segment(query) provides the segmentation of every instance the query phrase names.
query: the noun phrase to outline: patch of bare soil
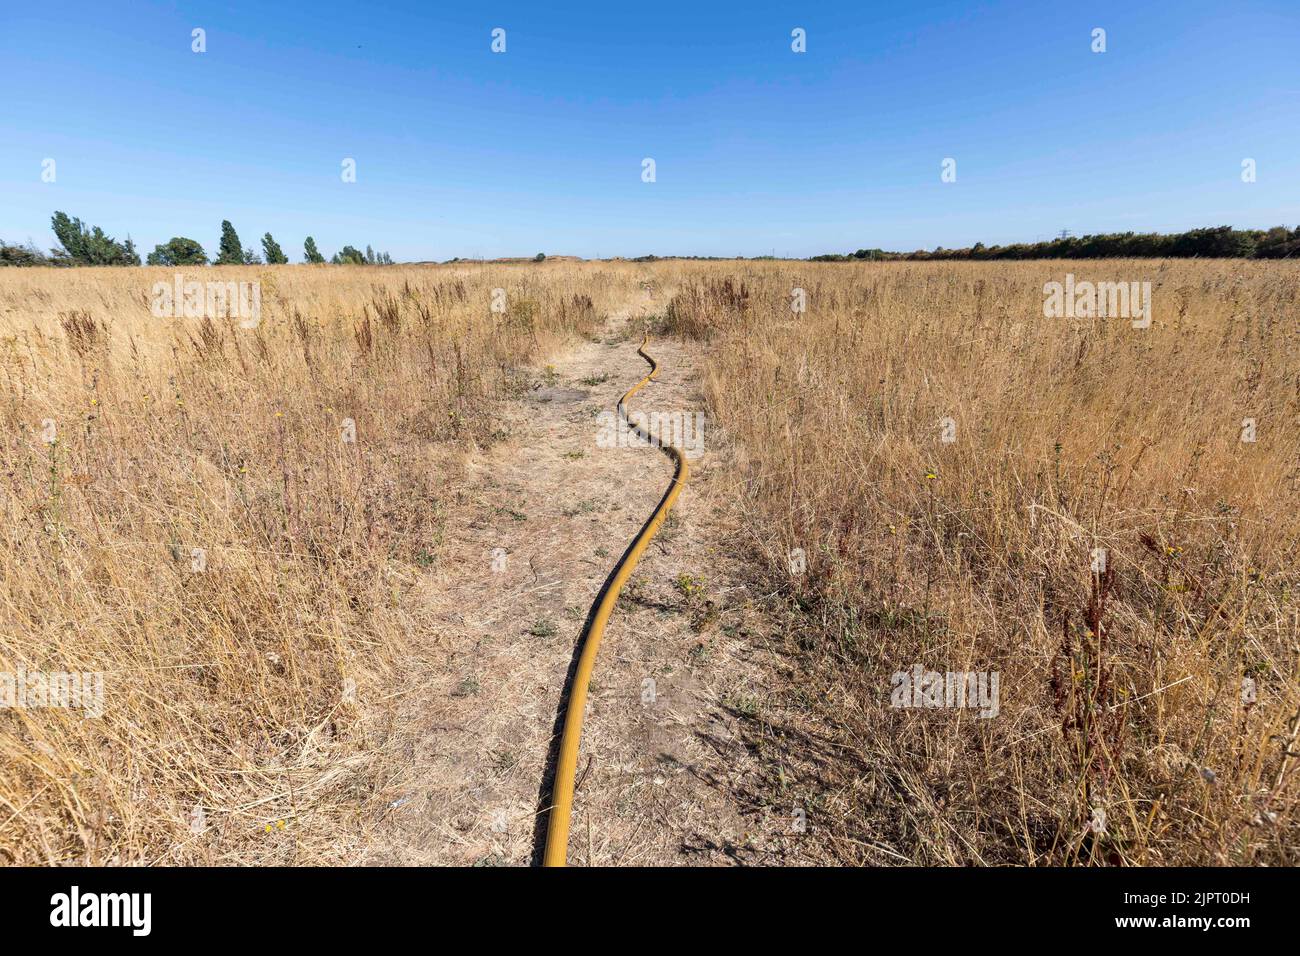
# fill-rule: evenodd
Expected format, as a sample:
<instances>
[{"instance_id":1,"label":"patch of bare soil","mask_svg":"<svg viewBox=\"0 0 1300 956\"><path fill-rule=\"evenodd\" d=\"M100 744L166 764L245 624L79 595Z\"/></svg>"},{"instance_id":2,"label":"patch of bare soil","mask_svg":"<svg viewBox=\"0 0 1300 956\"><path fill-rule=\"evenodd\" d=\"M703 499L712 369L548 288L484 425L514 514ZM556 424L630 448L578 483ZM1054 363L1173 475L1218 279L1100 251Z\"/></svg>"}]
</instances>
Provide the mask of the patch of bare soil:
<instances>
[{"instance_id":1,"label":"patch of bare soil","mask_svg":"<svg viewBox=\"0 0 1300 956\"><path fill-rule=\"evenodd\" d=\"M539 861L562 696L590 608L614 564L661 497L673 473L672 460L654 447L599 447L600 412L612 413L621 394L649 370L635 350L654 300L646 301L611 318L602 340L584 342L536 373L537 384L509 411L508 439L471 457L462 485L453 491L448 536L433 548L423 578L406 598L422 605L411 615L428 634L413 634L408 686L401 689L384 744L391 772L381 783L383 814L371 822L356 863L524 865ZM704 449L674 510L625 589L605 635L593 680L580 757L569 856L572 864L637 865L798 862L822 857L812 817L807 739L791 706L790 669L777 651L765 598L746 583L735 545L743 532L728 501L735 480L727 468L726 439L705 424ZM648 350L661 364L659 379L634 398L632 412L700 411L699 365L688 345L653 339Z\"/></svg>"}]
</instances>

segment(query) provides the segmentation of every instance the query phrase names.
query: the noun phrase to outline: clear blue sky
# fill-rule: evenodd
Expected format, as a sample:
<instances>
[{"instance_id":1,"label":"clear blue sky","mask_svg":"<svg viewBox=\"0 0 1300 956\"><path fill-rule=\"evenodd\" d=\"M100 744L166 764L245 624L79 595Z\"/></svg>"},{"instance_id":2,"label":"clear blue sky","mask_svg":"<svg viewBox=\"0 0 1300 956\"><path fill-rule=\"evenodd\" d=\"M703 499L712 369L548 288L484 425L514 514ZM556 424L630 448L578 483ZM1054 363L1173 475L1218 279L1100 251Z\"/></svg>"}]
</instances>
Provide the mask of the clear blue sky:
<instances>
[{"instance_id":1,"label":"clear blue sky","mask_svg":"<svg viewBox=\"0 0 1300 956\"><path fill-rule=\"evenodd\" d=\"M1174 230L1220 223L1252 228L1300 221L1300 1L1290 0L1070 2L604 3L289 3L6 2L0 8L0 72L8 92L0 109L0 237L51 246L50 214L61 209L147 250L175 235L192 237L214 252L222 218L231 218L247 246L270 230L295 262L309 233L328 256L345 243L387 250L398 260L535 254L807 255L875 246L901 250L1044 239L1058 232ZM1107 30L1107 53L1090 52L1092 28ZM944 157L957 159L957 182L939 181ZM194 27L207 31L207 53L190 52ZM489 50L494 27L506 29L507 53ZM807 29L807 53L790 50L794 27ZM1245 156L1257 160L1257 183L1240 181ZM657 183L640 180L644 157L657 161ZM57 182L40 181L44 158L57 160ZM340 181L345 157L357 162L357 183Z\"/></svg>"}]
</instances>

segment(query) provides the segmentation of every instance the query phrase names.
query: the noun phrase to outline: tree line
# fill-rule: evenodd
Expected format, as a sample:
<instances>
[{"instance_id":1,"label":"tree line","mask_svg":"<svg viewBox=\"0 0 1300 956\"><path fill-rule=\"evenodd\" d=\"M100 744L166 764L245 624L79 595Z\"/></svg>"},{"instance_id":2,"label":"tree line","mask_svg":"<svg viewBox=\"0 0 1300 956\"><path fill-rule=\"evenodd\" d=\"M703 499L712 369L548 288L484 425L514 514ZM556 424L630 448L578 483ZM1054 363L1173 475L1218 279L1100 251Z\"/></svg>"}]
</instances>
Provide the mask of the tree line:
<instances>
[{"instance_id":1,"label":"tree line","mask_svg":"<svg viewBox=\"0 0 1300 956\"><path fill-rule=\"evenodd\" d=\"M57 210L50 220L58 245L45 254L31 242L25 245L9 244L0 239L0 266L141 266L141 258L130 236L120 242L108 235L99 227L92 227ZM261 238L261 254L252 246L244 247L231 221L223 220L216 258L210 260L202 245L191 238L177 237L158 245L146 257L145 264L166 266L287 264L290 260L269 231ZM393 261L387 252L376 253L368 244L363 252L350 245L346 245L328 260L330 264L391 265ZM304 241L303 262L311 264L322 264L328 262L317 247L314 238L308 236Z\"/></svg>"},{"instance_id":2,"label":"tree line","mask_svg":"<svg viewBox=\"0 0 1300 956\"><path fill-rule=\"evenodd\" d=\"M1300 257L1300 227L1290 231L1283 225L1266 230L1240 230L1227 226L1194 229L1186 232L1170 234L1132 232L1060 237L1049 241L988 246L978 243L971 247L956 249L937 248L933 251L893 252L880 249L860 249L850 254L826 254L812 257L813 261L840 261L857 260L890 261L1066 259L1127 258L1237 258L1276 259Z\"/></svg>"}]
</instances>

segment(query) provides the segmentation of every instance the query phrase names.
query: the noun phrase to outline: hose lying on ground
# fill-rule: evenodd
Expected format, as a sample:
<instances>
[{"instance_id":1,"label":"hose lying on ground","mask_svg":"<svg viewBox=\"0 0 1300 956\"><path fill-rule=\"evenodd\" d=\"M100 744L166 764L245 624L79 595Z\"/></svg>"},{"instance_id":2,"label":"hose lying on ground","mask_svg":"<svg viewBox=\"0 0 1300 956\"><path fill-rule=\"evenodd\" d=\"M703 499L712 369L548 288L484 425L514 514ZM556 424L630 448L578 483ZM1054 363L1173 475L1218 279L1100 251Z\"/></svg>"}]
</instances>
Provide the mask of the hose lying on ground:
<instances>
[{"instance_id":1,"label":"hose lying on ground","mask_svg":"<svg viewBox=\"0 0 1300 956\"><path fill-rule=\"evenodd\" d=\"M581 641L581 651L566 709L554 780L553 798L549 816L543 866L566 866L568 840L575 784L576 767L589 684L604 630L621 591L651 540L660 529L687 478L689 470L685 456L681 449L659 442L646 430L628 421L627 402L645 385L657 376L660 366L645 350L648 334L637 351L650 365L652 370L625 394L618 403L618 418L644 441L658 445L676 460L676 470L672 481L656 509L625 552L601 596Z\"/></svg>"}]
</instances>

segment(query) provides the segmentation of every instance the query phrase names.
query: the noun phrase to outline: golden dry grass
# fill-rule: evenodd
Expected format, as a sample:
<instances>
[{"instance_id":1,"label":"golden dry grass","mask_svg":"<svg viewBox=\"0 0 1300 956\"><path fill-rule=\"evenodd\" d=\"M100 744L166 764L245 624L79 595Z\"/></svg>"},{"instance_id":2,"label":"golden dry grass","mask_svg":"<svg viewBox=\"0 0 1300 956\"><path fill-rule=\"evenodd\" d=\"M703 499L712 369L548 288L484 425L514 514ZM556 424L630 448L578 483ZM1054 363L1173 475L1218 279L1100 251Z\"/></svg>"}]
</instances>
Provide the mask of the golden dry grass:
<instances>
[{"instance_id":1,"label":"golden dry grass","mask_svg":"<svg viewBox=\"0 0 1300 956\"><path fill-rule=\"evenodd\" d=\"M821 783L797 782L810 822L843 861L941 863L1295 863L1300 681L1295 564L1300 453L1300 267L1290 263L1117 261L1098 263L946 264L656 263L193 270L193 278L261 279L262 325L151 317L149 287L170 269L6 270L0 273L0 371L5 525L0 550L0 670L104 671L106 708L99 720L57 709L0 710L0 862L332 862L353 859L385 771L381 729L417 618L410 585L452 521L460 453L497 435L499 403L523 387L521 365L561 348L646 286L669 305L662 327L697 341L707 357L711 443L724 434L748 531L735 545L780 592L803 679L790 693L828 738ZM1153 281L1155 321L1143 331L1120 319L1043 319L1043 284L1064 276ZM890 675L912 667L1001 672L1001 714L890 708ZM808 573L791 577L786 556L796 546L808 552ZM494 287L508 290L508 314L488 311ZM790 313L793 287L807 290L808 312ZM1106 548L1109 574L1091 571L1093 549ZM339 441L342 419L356 420L356 445ZM207 549L207 570L191 571L192 547ZM1095 807L1106 811L1105 833L1087 831ZM57 445L40 439L45 418L58 423ZM1242 704L1245 676L1257 682L1257 703ZM956 442L940 442L942 418L954 420ZM1240 441L1244 418L1256 420L1257 441Z\"/></svg>"},{"instance_id":2,"label":"golden dry grass","mask_svg":"<svg viewBox=\"0 0 1300 956\"><path fill-rule=\"evenodd\" d=\"M1300 265L1291 263L1110 261L1008 264L736 265L692 270L670 306L666 327L710 340L712 410L740 447L739 504L758 515L755 539L772 575L787 582L813 683L808 706L838 731L837 785L816 796L818 825L830 829L844 859L884 860L862 847L879 843L918 863L1294 864L1300 841L1296 775L1300 693L1296 557L1300 455ZM1123 319L1044 319L1043 286L1068 272L1094 280L1152 281L1155 322L1139 330ZM971 711L891 709L891 675L917 663L932 671L1000 671L1001 713L985 721ZM809 572L791 579L787 551L805 548ZM791 289L807 290L808 313L791 314ZM1092 554L1106 548L1108 572L1093 573ZM1104 834L1088 831L1094 808L1105 812ZM1242 442L1244 418L1256 420L1256 441ZM1242 702L1246 677L1257 685L1257 703ZM955 442L941 442L943 418L955 422Z\"/></svg>"},{"instance_id":3,"label":"golden dry grass","mask_svg":"<svg viewBox=\"0 0 1300 956\"><path fill-rule=\"evenodd\" d=\"M153 318L150 286L173 275L158 269L6 270L0 276L0 414L4 467L0 548L0 671L104 672L105 714L100 720L54 708L0 709L0 861L24 863L109 862L324 862L347 858L377 773L372 720L401 681L400 658L412 611L404 596L442 531L460 449L494 440L496 404L521 385L517 366L595 328L610 299L627 295L623 274L555 265L538 267L221 269L189 271L188 278L262 281L262 323L253 331L229 321ZM491 289L507 290L508 313L490 313ZM356 444L340 440L344 418L355 420ZM57 444L42 442L44 419L57 423ZM206 549L206 570L192 571L192 548Z\"/></svg>"}]
</instances>

